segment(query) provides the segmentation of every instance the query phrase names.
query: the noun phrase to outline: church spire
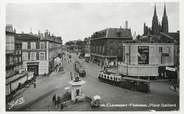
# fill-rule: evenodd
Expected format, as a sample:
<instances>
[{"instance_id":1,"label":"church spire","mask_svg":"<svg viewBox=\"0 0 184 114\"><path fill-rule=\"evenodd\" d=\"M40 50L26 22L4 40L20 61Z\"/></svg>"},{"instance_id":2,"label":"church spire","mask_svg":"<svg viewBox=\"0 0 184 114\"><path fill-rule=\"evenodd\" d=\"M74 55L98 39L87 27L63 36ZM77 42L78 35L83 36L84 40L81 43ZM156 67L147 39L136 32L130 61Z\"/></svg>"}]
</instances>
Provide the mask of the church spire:
<instances>
[{"instance_id":1,"label":"church spire","mask_svg":"<svg viewBox=\"0 0 184 114\"><path fill-rule=\"evenodd\" d=\"M164 16L167 16L166 11L166 7L164 3Z\"/></svg>"},{"instance_id":2,"label":"church spire","mask_svg":"<svg viewBox=\"0 0 184 114\"><path fill-rule=\"evenodd\" d=\"M156 5L155 3L154 10L154 17L157 17L156 9Z\"/></svg>"},{"instance_id":3,"label":"church spire","mask_svg":"<svg viewBox=\"0 0 184 114\"><path fill-rule=\"evenodd\" d=\"M154 35L159 34L159 30L158 19L156 9L156 5L155 3L154 12L152 23L152 32Z\"/></svg>"},{"instance_id":4,"label":"church spire","mask_svg":"<svg viewBox=\"0 0 184 114\"><path fill-rule=\"evenodd\" d=\"M166 7L164 3L164 11L162 19L162 32L167 33L168 33L168 20L166 11Z\"/></svg>"}]
</instances>

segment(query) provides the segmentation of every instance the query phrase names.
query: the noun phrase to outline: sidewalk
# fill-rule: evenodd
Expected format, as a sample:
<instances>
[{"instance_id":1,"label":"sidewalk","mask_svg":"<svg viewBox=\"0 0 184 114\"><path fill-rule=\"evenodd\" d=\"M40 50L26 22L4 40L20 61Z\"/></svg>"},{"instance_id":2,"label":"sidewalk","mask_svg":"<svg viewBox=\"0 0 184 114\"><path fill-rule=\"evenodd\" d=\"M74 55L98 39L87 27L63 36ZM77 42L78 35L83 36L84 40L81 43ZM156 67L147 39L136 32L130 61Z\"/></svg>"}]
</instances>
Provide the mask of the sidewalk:
<instances>
[{"instance_id":1,"label":"sidewalk","mask_svg":"<svg viewBox=\"0 0 184 114\"><path fill-rule=\"evenodd\" d=\"M13 110L11 111L23 111L27 107L33 104L39 100L40 100L57 90L57 88L53 88L48 86L53 86L53 85L51 82L50 84L46 82L49 82L52 78L52 76L55 76L59 74L56 72L52 72L54 73L51 73L49 77L44 77L37 79L37 86L35 89L33 85L32 85L28 88L24 88L27 89L23 91L13 99L16 100L22 97L23 97L24 101L23 103L18 105L14 107L9 111Z\"/></svg>"}]
</instances>

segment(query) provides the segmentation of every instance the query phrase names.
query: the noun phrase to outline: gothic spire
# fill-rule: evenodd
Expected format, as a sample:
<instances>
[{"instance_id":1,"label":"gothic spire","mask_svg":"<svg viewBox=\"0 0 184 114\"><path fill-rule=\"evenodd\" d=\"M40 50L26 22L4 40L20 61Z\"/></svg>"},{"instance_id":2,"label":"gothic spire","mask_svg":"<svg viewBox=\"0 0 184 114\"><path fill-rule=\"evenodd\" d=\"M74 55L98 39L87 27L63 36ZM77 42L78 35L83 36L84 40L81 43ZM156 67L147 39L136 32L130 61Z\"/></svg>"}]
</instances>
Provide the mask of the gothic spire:
<instances>
[{"instance_id":1,"label":"gothic spire","mask_svg":"<svg viewBox=\"0 0 184 114\"><path fill-rule=\"evenodd\" d=\"M158 35L160 31L159 30L158 19L156 9L156 5L155 3L154 12L152 23L152 32L155 36L157 34Z\"/></svg>"},{"instance_id":2,"label":"gothic spire","mask_svg":"<svg viewBox=\"0 0 184 114\"><path fill-rule=\"evenodd\" d=\"M162 19L162 32L167 33L168 33L168 20L166 11L166 7L164 3L164 11Z\"/></svg>"},{"instance_id":3,"label":"gothic spire","mask_svg":"<svg viewBox=\"0 0 184 114\"><path fill-rule=\"evenodd\" d=\"M156 5L155 3L154 10L154 18L156 16L157 17L156 9Z\"/></svg>"},{"instance_id":4,"label":"gothic spire","mask_svg":"<svg viewBox=\"0 0 184 114\"><path fill-rule=\"evenodd\" d=\"M164 16L167 16L166 11L166 7L164 3Z\"/></svg>"}]
</instances>

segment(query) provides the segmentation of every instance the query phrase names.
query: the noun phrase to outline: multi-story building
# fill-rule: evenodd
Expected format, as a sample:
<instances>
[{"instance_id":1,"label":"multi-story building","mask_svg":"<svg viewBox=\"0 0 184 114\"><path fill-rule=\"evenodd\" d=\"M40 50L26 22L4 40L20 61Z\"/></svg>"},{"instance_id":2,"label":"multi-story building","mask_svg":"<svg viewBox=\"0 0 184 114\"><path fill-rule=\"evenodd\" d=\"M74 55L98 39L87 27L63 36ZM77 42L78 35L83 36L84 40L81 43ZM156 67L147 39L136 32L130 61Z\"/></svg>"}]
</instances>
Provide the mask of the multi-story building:
<instances>
[{"instance_id":1,"label":"multi-story building","mask_svg":"<svg viewBox=\"0 0 184 114\"><path fill-rule=\"evenodd\" d=\"M7 25L6 28L6 91L7 101L10 97L9 96L13 95L20 85L25 84L26 81L31 79L32 78L32 74L27 72L22 69L22 45L18 38L17 40L17 35L15 29L13 31L13 29L12 25Z\"/></svg>"},{"instance_id":2,"label":"multi-story building","mask_svg":"<svg viewBox=\"0 0 184 114\"><path fill-rule=\"evenodd\" d=\"M166 44L173 43L174 47L174 59L171 61L174 61L174 64L170 66L176 67L174 68L178 69L177 72L179 72L179 41L179 31L177 32L169 32L169 23L166 10L166 6L164 5L163 17L162 18L161 24L159 24L158 18L156 10L156 5L154 8L154 13L152 21L152 27L150 28L144 24L144 31L143 36L140 36L137 40L138 42L147 43L153 43ZM159 68L159 72L165 72L165 66L160 66ZM161 58L155 58L159 60Z\"/></svg>"},{"instance_id":3,"label":"multi-story building","mask_svg":"<svg viewBox=\"0 0 184 114\"><path fill-rule=\"evenodd\" d=\"M22 50L23 68L24 68L28 71L33 71L35 76L47 74L52 71L54 66L53 62L56 57L61 53L62 49L62 41L61 37L51 36L48 31L44 33L46 34L45 35L41 35L25 34L19 34L17 35L19 40L21 41L22 45Z\"/></svg>"},{"instance_id":4,"label":"multi-story building","mask_svg":"<svg viewBox=\"0 0 184 114\"><path fill-rule=\"evenodd\" d=\"M84 53L85 51L85 41L83 41L79 39L80 40L75 40L66 42L66 44L65 44L67 48L67 51L71 52L80 53Z\"/></svg>"},{"instance_id":5,"label":"multi-story building","mask_svg":"<svg viewBox=\"0 0 184 114\"><path fill-rule=\"evenodd\" d=\"M132 40L132 36L131 31L127 26L126 28L107 28L107 29L96 32L91 36L90 43L90 50L91 60L96 63L102 66L104 65L111 66L117 66L117 62L120 61L122 61L122 50L121 46L122 42L129 40Z\"/></svg>"},{"instance_id":6,"label":"multi-story building","mask_svg":"<svg viewBox=\"0 0 184 114\"><path fill-rule=\"evenodd\" d=\"M6 28L6 70L8 73L11 69L13 71L16 65L15 60L14 62L15 58L15 50L16 52L15 47L15 37L16 33L14 31L12 26L11 25L7 25Z\"/></svg>"},{"instance_id":7,"label":"multi-story building","mask_svg":"<svg viewBox=\"0 0 184 114\"><path fill-rule=\"evenodd\" d=\"M90 36L89 38L85 38L84 41L84 50L86 54L89 54L90 52Z\"/></svg>"},{"instance_id":8,"label":"multi-story building","mask_svg":"<svg viewBox=\"0 0 184 114\"><path fill-rule=\"evenodd\" d=\"M46 53L47 51L46 56L48 57L45 57L49 59L47 60L49 64L48 65L50 66L47 66L48 70L48 73L54 70L55 67L54 60L56 57L60 57L61 58L63 51L62 41L62 37L57 37L53 35L51 36L49 32L47 31L46 30L44 37L41 37L43 38L39 41L41 42L45 42L46 48ZM42 45L40 42L40 46Z\"/></svg>"}]
</instances>

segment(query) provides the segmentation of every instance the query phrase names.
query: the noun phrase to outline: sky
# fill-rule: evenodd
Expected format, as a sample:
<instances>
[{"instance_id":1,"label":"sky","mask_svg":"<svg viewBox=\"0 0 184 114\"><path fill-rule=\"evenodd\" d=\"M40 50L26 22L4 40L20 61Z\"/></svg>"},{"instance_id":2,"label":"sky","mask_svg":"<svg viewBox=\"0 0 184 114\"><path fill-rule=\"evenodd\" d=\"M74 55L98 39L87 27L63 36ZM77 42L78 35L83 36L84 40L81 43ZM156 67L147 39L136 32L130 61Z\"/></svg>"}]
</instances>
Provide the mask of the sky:
<instances>
[{"instance_id":1,"label":"sky","mask_svg":"<svg viewBox=\"0 0 184 114\"><path fill-rule=\"evenodd\" d=\"M143 33L143 26L144 22L150 27L151 27L154 8L155 3L156 5L158 18L161 23L164 7L164 3L161 2L157 3L144 2L142 3L132 3L118 2L116 3L20 3L15 3L7 4L6 11L6 24L12 24L18 33L23 31L25 33L30 33L31 30L35 35L39 31L43 32L47 29L52 33L57 36L61 36L64 42L72 40L83 39L90 36L95 32L108 28L114 28L125 27L125 21L128 20L128 27L131 28L132 34L133 35L135 31L137 35ZM165 5L166 5L167 13L169 24L169 32L176 32L179 28L179 3L175 2L166 2Z\"/></svg>"}]
</instances>

